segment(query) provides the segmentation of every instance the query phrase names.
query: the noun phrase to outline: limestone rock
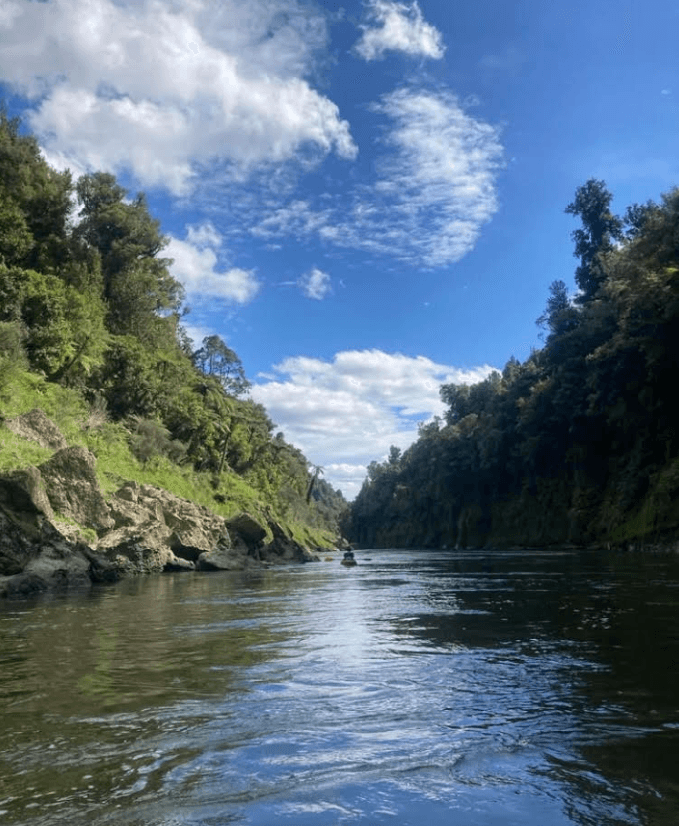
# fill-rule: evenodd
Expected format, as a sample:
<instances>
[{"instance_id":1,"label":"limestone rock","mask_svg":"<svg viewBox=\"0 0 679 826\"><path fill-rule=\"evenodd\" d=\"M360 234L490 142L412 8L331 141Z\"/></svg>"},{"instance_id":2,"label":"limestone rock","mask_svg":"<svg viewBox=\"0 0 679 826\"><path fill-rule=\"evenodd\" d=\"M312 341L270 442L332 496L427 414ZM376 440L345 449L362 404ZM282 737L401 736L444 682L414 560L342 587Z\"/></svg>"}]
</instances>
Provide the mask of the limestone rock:
<instances>
[{"instance_id":1,"label":"limestone rock","mask_svg":"<svg viewBox=\"0 0 679 826\"><path fill-rule=\"evenodd\" d=\"M99 530L113 527L114 523L109 514L108 507L99 487L95 471L95 456L83 447L73 446L59 451L49 460L38 468L44 480L50 503L53 509L83 525Z\"/></svg>"},{"instance_id":2,"label":"limestone rock","mask_svg":"<svg viewBox=\"0 0 679 826\"><path fill-rule=\"evenodd\" d=\"M149 520L147 522L127 528L120 528L109 532L99 539L96 550L99 555L104 557L122 575L161 573L175 557L168 544L169 532L166 526L157 521Z\"/></svg>"},{"instance_id":3,"label":"limestone rock","mask_svg":"<svg viewBox=\"0 0 679 826\"><path fill-rule=\"evenodd\" d=\"M319 557L292 538L290 531L275 520L269 518L268 525L274 539L262 549L262 556L265 560L291 562L305 562L320 561Z\"/></svg>"},{"instance_id":4,"label":"limestone rock","mask_svg":"<svg viewBox=\"0 0 679 826\"><path fill-rule=\"evenodd\" d=\"M49 541L43 543L39 554L30 561L24 570L24 575L29 575L40 578L50 590L78 587L88 587L91 583L90 574L90 563L77 543L73 543L60 536L56 536Z\"/></svg>"},{"instance_id":5,"label":"limestone rock","mask_svg":"<svg viewBox=\"0 0 679 826\"><path fill-rule=\"evenodd\" d=\"M166 571L207 570L240 570L250 564L249 557L257 557L261 539L267 532L251 515L242 514L228 521L202 506L150 485L140 485L128 482L109 499L109 511L115 526L112 530L101 532L96 549L97 556L120 575Z\"/></svg>"},{"instance_id":6,"label":"limestone rock","mask_svg":"<svg viewBox=\"0 0 679 826\"><path fill-rule=\"evenodd\" d=\"M43 514L50 518L54 516L40 471L34 467L29 467L4 474L0 479L0 504L12 511L27 514Z\"/></svg>"},{"instance_id":7,"label":"limestone rock","mask_svg":"<svg viewBox=\"0 0 679 826\"><path fill-rule=\"evenodd\" d=\"M290 531L272 519L263 524L250 514L243 513L228 520L197 504L150 485L127 482L106 502L95 477L95 457L82 447L62 447L39 468L28 468L0 476L0 597L34 594L44 590L85 585L95 582L114 582L123 576L166 571L189 571L240 570L264 564L263 559L279 562L310 561L318 558L292 538ZM70 518L80 525L95 529L98 534L91 547L85 545L64 525L59 526L58 515ZM263 546L266 536L274 536L273 542Z\"/></svg>"},{"instance_id":8,"label":"limestone rock","mask_svg":"<svg viewBox=\"0 0 679 826\"><path fill-rule=\"evenodd\" d=\"M229 529L240 535L248 545L255 545L263 541L267 534L266 528L261 525L251 514L244 512L237 516L228 520L227 523Z\"/></svg>"},{"instance_id":9,"label":"limestone rock","mask_svg":"<svg viewBox=\"0 0 679 826\"><path fill-rule=\"evenodd\" d=\"M35 442L43 447L55 450L60 450L68 446L65 438L55 423L40 409L34 409L12 419L6 420L5 425L8 429L17 435Z\"/></svg>"},{"instance_id":10,"label":"limestone rock","mask_svg":"<svg viewBox=\"0 0 679 826\"><path fill-rule=\"evenodd\" d=\"M68 540L41 514L24 512L19 514L8 512L4 507L0 509L0 596L24 596L46 590L90 585L90 563L82 546Z\"/></svg>"},{"instance_id":11,"label":"limestone rock","mask_svg":"<svg viewBox=\"0 0 679 826\"><path fill-rule=\"evenodd\" d=\"M198 570L205 571L215 571L224 570L228 571L243 570L253 564L253 560L237 548L228 548L221 546L211 551L200 554L197 564Z\"/></svg>"}]
</instances>

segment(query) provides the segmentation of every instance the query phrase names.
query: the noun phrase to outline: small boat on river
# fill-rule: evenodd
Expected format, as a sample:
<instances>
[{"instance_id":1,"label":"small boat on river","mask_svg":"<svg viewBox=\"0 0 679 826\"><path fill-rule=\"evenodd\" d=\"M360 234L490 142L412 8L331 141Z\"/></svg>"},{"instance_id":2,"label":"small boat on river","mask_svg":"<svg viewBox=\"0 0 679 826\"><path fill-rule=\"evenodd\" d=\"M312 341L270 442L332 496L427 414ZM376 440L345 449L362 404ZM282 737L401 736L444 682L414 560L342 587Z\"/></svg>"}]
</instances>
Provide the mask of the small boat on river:
<instances>
[{"instance_id":1,"label":"small boat on river","mask_svg":"<svg viewBox=\"0 0 679 826\"><path fill-rule=\"evenodd\" d=\"M344 552L343 557L341 561L341 564L348 567L352 567L358 565L355 559L354 554L352 550L348 550Z\"/></svg>"}]
</instances>

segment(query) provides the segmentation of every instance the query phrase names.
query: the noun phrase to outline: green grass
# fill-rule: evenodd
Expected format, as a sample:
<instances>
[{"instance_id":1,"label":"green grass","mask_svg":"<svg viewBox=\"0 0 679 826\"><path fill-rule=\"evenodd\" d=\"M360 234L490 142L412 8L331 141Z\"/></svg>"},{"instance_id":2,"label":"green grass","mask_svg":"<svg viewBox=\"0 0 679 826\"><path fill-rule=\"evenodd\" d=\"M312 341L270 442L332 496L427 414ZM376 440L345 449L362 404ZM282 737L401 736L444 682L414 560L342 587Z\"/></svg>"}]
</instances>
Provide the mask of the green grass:
<instances>
[{"instance_id":1,"label":"green grass","mask_svg":"<svg viewBox=\"0 0 679 826\"><path fill-rule=\"evenodd\" d=\"M55 511L54 518L54 522L58 528L63 525L75 528L79 538L87 543L92 545L96 544L97 538L97 534L95 530L82 525L70 517Z\"/></svg>"},{"instance_id":2,"label":"green grass","mask_svg":"<svg viewBox=\"0 0 679 826\"><path fill-rule=\"evenodd\" d=\"M0 427L0 472L4 472L41 464L49 459L52 454L51 450L41 447L36 443L24 439L16 435L4 427Z\"/></svg>"},{"instance_id":3,"label":"green grass","mask_svg":"<svg viewBox=\"0 0 679 826\"><path fill-rule=\"evenodd\" d=\"M88 407L85 401L77 392L46 381L41 376L17 369L9 378L6 384L0 388L0 412L4 418L11 418L39 407L60 429L67 440L71 443L76 440L89 413Z\"/></svg>"},{"instance_id":4,"label":"green grass","mask_svg":"<svg viewBox=\"0 0 679 826\"><path fill-rule=\"evenodd\" d=\"M90 415L89 407L77 392L47 382L43 377L16 369L0 390L0 414L5 418L11 418L38 407L56 423L70 445L81 445L91 451L96 459L95 467L100 486L106 497L130 480L162 488L177 496L201 504L216 514L229 518L245 510L262 519L270 513L290 525L295 540L307 546L333 547L336 541L331 532L296 521L291 524L276 513L270 501L238 475L225 470L215 487L213 474L197 472L187 465L181 466L162 456L157 456L144 463L138 460L130 450L128 432L122 423L105 422L96 427L86 428ZM40 465L49 459L53 452L10 432L6 427L0 426L0 471ZM58 518L86 532L82 527L65 518Z\"/></svg>"}]
</instances>

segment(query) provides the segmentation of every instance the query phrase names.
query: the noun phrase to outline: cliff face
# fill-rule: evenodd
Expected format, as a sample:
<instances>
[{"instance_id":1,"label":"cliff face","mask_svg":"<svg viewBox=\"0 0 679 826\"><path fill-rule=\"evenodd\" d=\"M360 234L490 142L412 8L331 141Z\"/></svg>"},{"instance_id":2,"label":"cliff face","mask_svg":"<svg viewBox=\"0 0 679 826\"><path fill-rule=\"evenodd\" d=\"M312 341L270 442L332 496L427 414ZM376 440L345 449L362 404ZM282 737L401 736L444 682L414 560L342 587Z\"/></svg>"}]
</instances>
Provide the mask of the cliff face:
<instances>
[{"instance_id":1,"label":"cliff face","mask_svg":"<svg viewBox=\"0 0 679 826\"><path fill-rule=\"evenodd\" d=\"M362 547L500 548L515 547L554 547L558 546L679 549L679 468L673 463L650 477L646 493L630 505L625 502L615 477L602 487L581 477L577 481L565 474L560 477L525 480L520 491L496 498L471 496L460 505L440 497L426 501L400 493L399 498L373 517L365 515L354 523L349 531L351 538Z\"/></svg>"},{"instance_id":2,"label":"cliff face","mask_svg":"<svg viewBox=\"0 0 679 826\"><path fill-rule=\"evenodd\" d=\"M93 582L115 581L124 576L167 571L241 570L282 561L293 562L315 561L318 557L293 539L290 530L272 518L258 519L244 512L228 520L197 504L150 485L127 481L110 497L104 498L95 473L95 456L81 446L67 447L53 422L37 410L11 421L10 427L23 437L57 450L46 463L0 475L0 596L22 595L54 588L87 586Z\"/></svg>"}]
</instances>

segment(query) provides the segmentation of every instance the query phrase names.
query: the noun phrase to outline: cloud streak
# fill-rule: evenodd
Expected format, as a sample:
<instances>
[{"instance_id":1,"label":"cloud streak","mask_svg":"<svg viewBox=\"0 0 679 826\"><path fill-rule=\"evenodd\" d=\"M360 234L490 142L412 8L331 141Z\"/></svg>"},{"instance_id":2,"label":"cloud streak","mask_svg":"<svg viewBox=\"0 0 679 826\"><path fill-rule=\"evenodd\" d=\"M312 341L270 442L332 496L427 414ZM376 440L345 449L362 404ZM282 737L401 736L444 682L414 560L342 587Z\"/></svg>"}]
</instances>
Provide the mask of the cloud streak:
<instances>
[{"instance_id":1,"label":"cloud streak","mask_svg":"<svg viewBox=\"0 0 679 826\"><path fill-rule=\"evenodd\" d=\"M330 202L327 198L322 207L308 199L295 199L271 210L267 216L254 221L254 234L267 238L292 235L298 239L314 234L335 246L359 249L397 259L412 266L428 268L441 267L458 261L474 247L483 226L497 212L496 177L504 161L499 129L467 113L452 94L404 86L387 95L373 107L373 112L387 120L382 139L383 153L377 164L377 173L372 183L358 185L347 195Z\"/></svg>"}]
</instances>

